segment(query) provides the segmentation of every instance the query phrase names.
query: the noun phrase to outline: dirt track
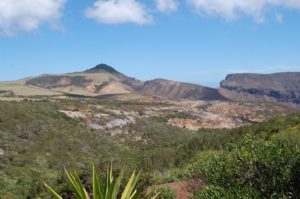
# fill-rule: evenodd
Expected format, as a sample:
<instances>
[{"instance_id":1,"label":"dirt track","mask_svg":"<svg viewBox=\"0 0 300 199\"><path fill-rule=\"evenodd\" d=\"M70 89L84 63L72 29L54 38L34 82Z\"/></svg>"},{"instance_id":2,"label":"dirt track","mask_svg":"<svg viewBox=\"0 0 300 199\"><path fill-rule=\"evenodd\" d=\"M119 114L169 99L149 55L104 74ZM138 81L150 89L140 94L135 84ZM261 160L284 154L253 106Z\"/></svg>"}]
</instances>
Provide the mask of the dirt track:
<instances>
[{"instance_id":1,"label":"dirt track","mask_svg":"<svg viewBox=\"0 0 300 199\"><path fill-rule=\"evenodd\" d=\"M204 182L201 180L191 180L189 181L181 181L170 183L165 184L158 186L161 187L168 187L172 189L176 192L176 198L179 199L188 199L192 192L197 189L202 188L200 187L204 186Z\"/></svg>"}]
</instances>

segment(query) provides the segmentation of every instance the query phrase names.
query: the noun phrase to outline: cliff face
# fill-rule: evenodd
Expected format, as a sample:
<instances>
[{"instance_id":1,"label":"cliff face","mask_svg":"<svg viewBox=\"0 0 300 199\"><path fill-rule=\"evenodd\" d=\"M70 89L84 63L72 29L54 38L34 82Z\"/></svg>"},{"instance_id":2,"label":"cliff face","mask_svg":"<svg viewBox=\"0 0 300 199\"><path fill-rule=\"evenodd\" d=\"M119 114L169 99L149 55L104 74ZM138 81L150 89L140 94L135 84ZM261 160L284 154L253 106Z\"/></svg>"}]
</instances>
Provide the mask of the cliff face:
<instances>
[{"instance_id":1,"label":"cliff face","mask_svg":"<svg viewBox=\"0 0 300 199\"><path fill-rule=\"evenodd\" d=\"M240 101L249 101L260 102L264 101L269 102L274 102L300 107L300 72L290 72L288 73L284 73L266 74L268 75L260 74L231 74L227 76L225 80L222 81L220 85L219 92L224 96L229 99Z\"/></svg>"}]
</instances>

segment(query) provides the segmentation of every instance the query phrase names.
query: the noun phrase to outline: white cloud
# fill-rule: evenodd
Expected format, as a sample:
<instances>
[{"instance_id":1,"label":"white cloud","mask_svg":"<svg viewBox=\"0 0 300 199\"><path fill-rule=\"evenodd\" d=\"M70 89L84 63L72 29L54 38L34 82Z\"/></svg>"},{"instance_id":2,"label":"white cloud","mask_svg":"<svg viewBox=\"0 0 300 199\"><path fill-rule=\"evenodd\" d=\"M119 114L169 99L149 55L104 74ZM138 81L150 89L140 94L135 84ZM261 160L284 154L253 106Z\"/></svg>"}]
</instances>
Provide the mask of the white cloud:
<instances>
[{"instance_id":1,"label":"white cloud","mask_svg":"<svg viewBox=\"0 0 300 199\"><path fill-rule=\"evenodd\" d=\"M236 19L240 14L245 15L253 17L257 22L264 22L264 15L267 8L272 7L279 7L293 9L300 9L300 0L187 0L199 13L204 14L211 15L215 15L223 17L227 20L232 20Z\"/></svg>"},{"instance_id":2,"label":"white cloud","mask_svg":"<svg viewBox=\"0 0 300 199\"><path fill-rule=\"evenodd\" d=\"M275 18L278 23L282 23L284 19L284 16L281 14L277 14L279 13L275 14Z\"/></svg>"},{"instance_id":3,"label":"white cloud","mask_svg":"<svg viewBox=\"0 0 300 199\"><path fill-rule=\"evenodd\" d=\"M35 30L39 28L43 23L47 22L51 23L59 19L62 15L62 11L65 4L67 0L0 0L0 32L3 34L10 35L15 34L19 32L27 32Z\"/></svg>"},{"instance_id":4,"label":"white cloud","mask_svg":"<svg viewBox=\"0 0 300 199\"><path fill-rule=\"evenodd\" d=\"M87 17L95 20L100 23L113 24L131 23L140 24L147 24L152 23L153 19L151 15L147 12L146 6L136 0L97 0L94 5L86 10L86 15Z\"/></svg>"},{"instance_id":5,"label":"white cloud","mask_svg":"<svg viewBox=\"0 0 300 199\"><path fill-rule=\"evenodd\" d=\"M176 0L156 0L156 5L157 9L161 12L167 12L165 13L175 12L177 10L178 6L178 1Z\"/></svg>"}]
</instances>

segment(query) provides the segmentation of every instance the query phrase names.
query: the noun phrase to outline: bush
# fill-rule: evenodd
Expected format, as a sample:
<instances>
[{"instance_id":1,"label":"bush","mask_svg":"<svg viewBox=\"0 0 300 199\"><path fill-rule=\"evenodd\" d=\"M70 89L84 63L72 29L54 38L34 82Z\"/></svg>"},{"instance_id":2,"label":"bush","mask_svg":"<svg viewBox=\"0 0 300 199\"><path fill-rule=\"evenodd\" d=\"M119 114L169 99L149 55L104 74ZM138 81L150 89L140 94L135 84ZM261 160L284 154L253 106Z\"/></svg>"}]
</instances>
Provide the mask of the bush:
<instances>
[{"instance_id":1,"label":"bush","mask_svg":"<svg viewBox=\"0 0 300 199\"><path fill-rule=\"evenodd\" d=\"M208 186L197 192L195 192L191 198L192 199L247 199L252 198L250 199L260 198L259 193L252 189L251 188L237 189L232 190L223 188L218 186L216 186L210 185L212 186Z\"/></svg>"},{"instance_id":2,"label":"bush","mask_svg":"<svg viewBox=\"0 0 300 199\"><path fill-rule=\"evenodd\" d=\"M166 187L164 188L160 188L156 190L156 193L159 193L158 199L176 199L176 195L175 191L170 188Z\"/></svg>"},{"instance_id":3,"label":"bush","mask_svg":"<svg viewBox=\"0 0 300 199\"><path fill-rule=\"evenodd\" d=\"M183 172L183 176L190 178L200 178L202 177L200 173L199 174L199 169L205 162L206 161L211 157L221 152L215 151L201 151L196 154L184 168Z\"/></svg>"},{"instance_id":4,"label":"bush","mask_svg":"<svg viewBox=\"0 0 300 199\"><path fill-rule=\"evenodd\" d=\"M300 195L300 186L299 182L300 176L300 149L298 144L290 142L287 140L276 137L266 141L262 139L258 139L253 136L247 135L240 142L229 146L227 150L220 154L214 155L201 162L201 164L197 165L199 174L203 176L207 182L219 188L210 188L203 190L203 194L213 191L217 193L224 193L220 190L226 189L233 190L237 193L241 190L245 190L245 188L254 190L261 195L260 198L273 198L288 197L295 198Z\"/></svg>"}]
</instances>

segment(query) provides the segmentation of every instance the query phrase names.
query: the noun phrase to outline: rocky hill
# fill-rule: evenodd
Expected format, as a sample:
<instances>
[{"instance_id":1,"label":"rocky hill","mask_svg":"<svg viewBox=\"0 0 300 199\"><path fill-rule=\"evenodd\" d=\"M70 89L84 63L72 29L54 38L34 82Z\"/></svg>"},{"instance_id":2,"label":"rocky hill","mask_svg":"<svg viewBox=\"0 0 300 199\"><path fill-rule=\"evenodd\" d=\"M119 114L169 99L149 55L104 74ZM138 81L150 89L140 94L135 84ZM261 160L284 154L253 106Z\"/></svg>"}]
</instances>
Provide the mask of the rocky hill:
<instances>
[{"instance_id":1,"label":"rocky hill","mask_svg":"<svg viewBox=\"0 0 300 199\"><path fill-rule=\"evenodd\" d=\"M104 64L100 64L92 68L85 71L87 73L93 73L102 72L106 72L117 75L122 75L121 73L116 70L112 67L108 65Z\"/></svg>"},{"instance_id":2,"label":"rocky hill","mask_svg":"<svg viewBox=\"0 0 300 199\"><path fill-rule=\"evenodd\" d=\"M199 100L217 100L226 99L220 95L217 89L209 88L194 84L168 80L164 79L156 79L148 81L140 81L132 79L127 79L123 82L130 86L138 93L153 96L158 96L165 97L169 99L180 100L180 99Z\"/></svg>"},{"instance_id":3,"label":"rocky hill","mask_svg":"<svg viewBox=\"0 0 300 199\"><path fill-rule=\"evenodd\" d=\"M264 101L271 102L275 102L294 106L295 107L300 107L300 72L290 72L286 73L264 74L231 74L227 76L225 80L221 82L219 90L221 94L227 98L234 100L241 101L251 101L260 102Z\"/></svg>"},{"instance_id":4,"label":"rocky hill","mask_svg":"<svg viewBox=\"0 0 300 199\"><path fill-rule=\"evenodd\" d=\"M100 64L92 68L81 72L53 75L42 75L38 77L27 78L22 80L0 83L0 90L5 91L2 95L6 96L8 92L13 94L13 96L58 96L71 95L92 97L121 96L128 98L141 98L146 96L155 97L161 97L166 99L177 100L225 100L261 102L274 102L295 107L300 107L300 72L296 72L269 74L230 74L221 83L219 89L210 88L195 84L173 81L159 78L154 80L144 81L128 76L116 70L112 67L105 64Z\"/></svg>"},{"instance_id":5,"label":"rocky hill","mask_svg":"<svg viewBox=\"0 0 300 199\"><path fill-rule=\"evenodd\" d=\"M129 94L127 93L143 95L163 97L168 99L177 100L183 99L192 100L220 100L225 98L220 95L217 89L205 87L199 85L174 81L163 79L156 79L148 81L142 81L127 76L119 72L110 66L105 64L101 64L83 72L58 75L45 75L27 80L25 85L47 89L58 92L69 94L73 94L93 96L117 94Z\"/></svg>"}]
</instances>

